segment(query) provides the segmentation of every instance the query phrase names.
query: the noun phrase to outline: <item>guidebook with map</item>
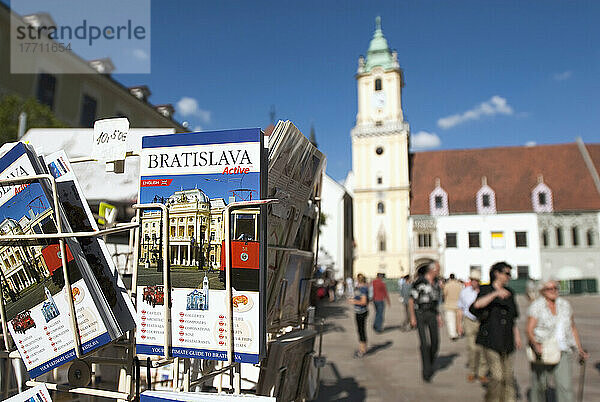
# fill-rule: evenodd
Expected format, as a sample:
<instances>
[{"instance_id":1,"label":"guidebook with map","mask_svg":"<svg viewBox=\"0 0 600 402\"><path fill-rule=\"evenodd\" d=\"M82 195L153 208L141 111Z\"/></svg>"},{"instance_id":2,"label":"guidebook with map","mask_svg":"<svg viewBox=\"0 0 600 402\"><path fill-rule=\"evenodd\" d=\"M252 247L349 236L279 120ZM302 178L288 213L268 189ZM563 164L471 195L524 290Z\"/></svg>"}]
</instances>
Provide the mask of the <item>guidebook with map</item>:
<instances>
[{"instance_id":1,"label":"guidebook with map","mask_svg":"<svg viewBox=\"0 0 600 402\"><path fill-rule=\"evenodd\" d=\"M75 358L75 343L70 318L69 297L73 297L79 329L82 352L87 353L119 337L134 324L133 320L124 320L127 314L115 317L112 307L119 291L109 284L100 285L97 269L94 262L90 264L80 242L74 238L65 239L65 247L71 290L65 287L59 240L4 240L1 236L53 234L57 232L57 219L61 222L64 233L73 231L70 222L74 223L85 215L72 216L78 207L63 201L69 189L62 187L63 196L59 195L59 205L58 217L53 213L52 188L48 180L36 180L31 182L0 186L0 293L9 332L31 377L36 377ZM0 178L4 179L43 174L49 172L31 146L19 142L4 144L0 150ZM125 306L131 318L133 312ZM67 169L65 163L60 169Z\"/></svg>"},{"instance_id":2,"label":"guidebook with map","mask_svg":"<svg viewBox=\"0 0 600 402\"><path fill-rule=\"evenodd\" d=\"M226 311L225 268L225 210L230 203L266 198L266 151L261 130L256 128L143 137L140 164L140 181L139 204L160 203L168 208L168 262L162 259L164 218L160 210L148 210L142 213L137 266L137 309L140 323L136 333L137 353L163 355L165 333L164 329L165 293L163 279L164 269L168 270L171 293L171 354L175 357L191 357L214 360L227 360L228 326ZM236 362L257 363L265 351L264 302L266 217L265 207L236 209L231 213L230 237Z\"/></svg>"}]
</instances>

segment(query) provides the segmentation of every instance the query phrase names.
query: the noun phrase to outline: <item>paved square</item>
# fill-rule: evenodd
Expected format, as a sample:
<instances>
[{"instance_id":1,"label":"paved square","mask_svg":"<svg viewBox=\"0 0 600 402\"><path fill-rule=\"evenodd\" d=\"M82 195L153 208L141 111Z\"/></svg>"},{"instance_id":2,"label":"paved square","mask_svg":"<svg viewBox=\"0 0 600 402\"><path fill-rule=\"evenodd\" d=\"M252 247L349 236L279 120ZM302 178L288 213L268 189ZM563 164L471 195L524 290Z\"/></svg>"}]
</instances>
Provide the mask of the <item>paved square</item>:
<instances>
[{"instance_id":1,"label":"paved square","mask_svg":"<svg viewBox=\"0 0 600 402\"><path fill-rule=\"evenodd\" d=\"M354 312L344 299L331 303L323 301L318 308L318 315L325 318L325 333L323 337L323 353L327 359L326 367L321 370L321 382L318 401L342 400L347 401L483 401L484 389L479 383L466 383L466 342L464 338L454 342L450 341L444 328L440 330L441 345L437 364L439 368L429 385L421 379L421 364L416 331L402 332L400 326L404 319L404 309L396 294L392 294L392 307L386 307L385 330L382 334L375 333L372 328L374 310L371 303L367 325L367 335L370 352L362 359L352 358L358 344ZM584 401L600 401L600 296L586 296L567 296L573 307L576 322L584 346L591 354L586 366ZM515 361L515 372L520 400L526 401L530 383L530 372L524 349L516 352ZM526 338L525 331L526 313L529 302L522 296L517 296L521 314L518 324L524 343ZM575 396L577 396L580 367L574 363L573 368Z\"/></svg>"}]
</instances>

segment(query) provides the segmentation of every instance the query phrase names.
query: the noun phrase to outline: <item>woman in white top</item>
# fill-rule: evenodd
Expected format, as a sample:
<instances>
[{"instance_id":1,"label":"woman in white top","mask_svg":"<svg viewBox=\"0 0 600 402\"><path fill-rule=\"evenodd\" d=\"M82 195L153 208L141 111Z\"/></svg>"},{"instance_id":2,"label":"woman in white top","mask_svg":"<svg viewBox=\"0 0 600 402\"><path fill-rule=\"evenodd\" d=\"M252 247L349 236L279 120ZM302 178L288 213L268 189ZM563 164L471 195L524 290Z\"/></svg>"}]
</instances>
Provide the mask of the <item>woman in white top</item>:
<instances>
[{"instance_id":1,"label":"woman in white top","mask_svg":"<svg viewBox=\"0 0 600 402\"><path fill-rule=\"evenodd\" d=\"M585 360L589 356L582 348L578 332L574 322L571 304L566 300L559 297L559 287L556 281L550 280L543 284L540 292L542 296L536 299L530 306L528 311L527 334L530 345L537 356L542 356L544 343L547 348L558 348L560 352L560 359L557 365L548 365L536 362L531 364L532 375L531 380L531 402L541 402L546 401L545 393L548 385L548 377L554 377L558 402L569 402L574 400L573 393L571 367L571 352L577 349L579 356Z\"/></svg>"}]
</instances>

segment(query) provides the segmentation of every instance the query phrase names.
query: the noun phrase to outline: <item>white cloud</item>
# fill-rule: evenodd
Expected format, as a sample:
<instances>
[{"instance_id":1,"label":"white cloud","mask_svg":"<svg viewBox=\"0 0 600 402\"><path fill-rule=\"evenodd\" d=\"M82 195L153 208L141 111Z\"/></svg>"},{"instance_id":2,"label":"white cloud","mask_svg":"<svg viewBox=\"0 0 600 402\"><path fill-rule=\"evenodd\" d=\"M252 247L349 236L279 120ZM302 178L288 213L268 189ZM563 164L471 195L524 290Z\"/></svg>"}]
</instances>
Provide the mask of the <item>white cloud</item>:
<instances>
[{"instance_id":1,"label":"white cloud","mask_svg":"<svg viewBox=\"0 0 600 402\"><path fill-rule=\"evenodd\" d=\"M149 56L147 52L141 49L134 49L133 52L133 56L138 59L141 60L148 60L149 58Z\"/></svg>"},{"instance_id":2,"label":"white cloud","mask_svg":"<svg viewBox=\"0 0 600 402\"><path fill-rule=\"evenodd\" d=\"M471 109L459 114L456 114L441 118L437 122L438 126L443 129L448 129L465 122L478 119L483 116L491 116L499 114L512 115L514 112L513 108L508 104L505 98L495 95L487 101L483 102Z\"/></svg>"},{"instance_id":3,"label":"white cloud","mask_svg":"<svg viewBox=\"0 0 600 402\"><path fill-rule=\"evenodd\" d=\"M557 81L563 81L568 79L572 77L572 71L568 70L563 72L553 74L553 79Z\"/></svg>"},{"instance_id":4,"label":"white cloud","mask_svg":"<svg viewBox=\"0 0 600 402\"><path fill-rule=\"evenodd\" d=\"M525 146L528 147L532 147L537 145L538 144L534 141L529 141L525 143Z\"/></svg>"},{"instance_id":5,"label":"white cloud","mask_svg":"<svg viewBox=\"0 0 600 402\"><path fill-rule=\"evenodd\" d=\"M183 97L176 103L176 110L184 117L193 116L199 118L202 123L210 123L211 119L211 111L201 109L196 99L189 97Z\"/></svg>"},{"instance_id":6,"label":"white cloud","mask_svg":"<svg viewBox=\"0 0 600 402\"><path fill-rule=\"evenodd\" d=\"M440 146L441 142L440 138L434 133L429 133L424 131L420 131L415 134L411 135L411 148L414 150L423 150L427 149L436 148Z\"/></svg>"}]
</instances>

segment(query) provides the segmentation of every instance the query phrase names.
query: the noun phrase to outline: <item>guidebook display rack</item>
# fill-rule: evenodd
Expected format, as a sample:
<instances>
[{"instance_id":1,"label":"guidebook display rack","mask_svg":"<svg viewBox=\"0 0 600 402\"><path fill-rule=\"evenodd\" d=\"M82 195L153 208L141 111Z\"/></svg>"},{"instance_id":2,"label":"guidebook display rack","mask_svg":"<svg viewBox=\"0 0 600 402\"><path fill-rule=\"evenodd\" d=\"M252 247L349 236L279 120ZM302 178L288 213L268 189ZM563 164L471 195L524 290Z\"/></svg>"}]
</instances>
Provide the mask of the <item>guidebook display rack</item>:
<instances>
[{"instance_id":1,"label":"guidebook display rack","mask_svg":"<svg viewBox=\"0 0 600 402\"><path fill-rule=\"evenodd\" d=\"M106 357L95 355L93 351L86 355L82 354L78 323L73 297L67 297L70 315L70 335L74 341L76 359L70 362L68 374L69 384L39 381L33 379L26 382L27 387L43 384L50 390L90 396L110 398L121 401L139 400L140 386L140 367L146 367L147 389L151 389L151 370L173 363L173 391L185 392L219 375L229 372L230 389L235 395L241 392L241 363L235 361L231 268L230 241L225 241L226 317L228 323L227 360L220 369L213 369L208 373L192 371L190 358L171 357L171 333L170 288L168 269L163 269L164 309L163 323L164 327L164 352L162 357L157 356L141 360L136 356L135 329L131 330L119 340L109 344L123 349L122 357ZM137 216L129 223L117 223L113 227L97 231L81 232L64 232L59 214L59 204L55 178L48 174L41 174L0 180L0 186L6 186L27 183L39 180L47 180L52 186L52 211L57 224L57 233L48 234L10 235L0 235L0 244L13 244L17 241L59 240L65 288L70 289L71 283L67 266L67 255L65 251L65 239L70 238L102 237L111 234L128 231L134 237L132 254L134 267L131 293L135 304L141 212L145 210L160 210L163 219L161 256L165 265L169 263L168 209L163 203L133 204ZM13 347L8 330L3 299L0 305L0 315L4 341L4 350L0 350L0 358L8 360L3 374L1 395L4 400L8 397L10 386L11 359L22 360L19 352ZM94 384L95 369L100 365L109 365L121 367L116 389L110 390L89 387L90 383ZM233 202L226 206L224 213L225 239L230 239L230 213L236 209L262 206L278 202L274 199ZM70 163L95 161L91 158L75 158ZM128 152L127 157L139 155ZM183 373L179 370L183 361ZM199 376L196 380L192 380L192 376ZM216 389L221 392L221 385ZM4 297L0 291L0 299Z\"/></svg>"}]
</instances>

